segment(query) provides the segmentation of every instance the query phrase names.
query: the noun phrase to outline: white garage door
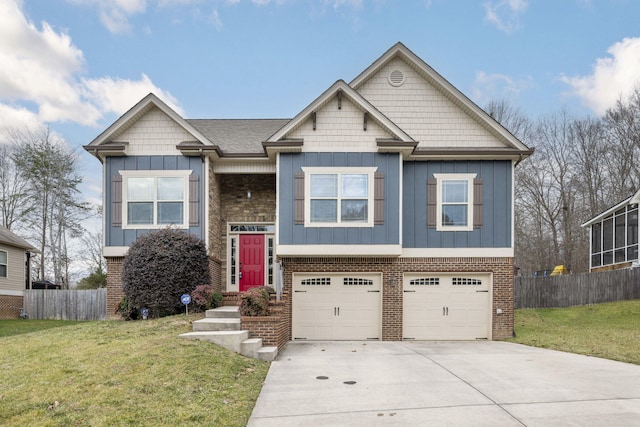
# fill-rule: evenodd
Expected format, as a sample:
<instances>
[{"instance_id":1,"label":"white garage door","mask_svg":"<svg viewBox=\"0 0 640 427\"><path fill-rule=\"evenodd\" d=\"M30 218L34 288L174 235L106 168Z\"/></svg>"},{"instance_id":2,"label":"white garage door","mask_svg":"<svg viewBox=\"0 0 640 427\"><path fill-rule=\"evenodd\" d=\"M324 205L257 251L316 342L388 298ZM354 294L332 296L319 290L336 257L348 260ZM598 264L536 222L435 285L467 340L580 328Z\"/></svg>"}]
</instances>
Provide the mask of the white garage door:
<instances>
[{"instance_id":1,"label":"white garage door","mask_svg":"<svg viewBox=\"0 0 640 427\"><path fill-rule=\"evenodd\" d=\"M404 275L403 286L403 339L430 340L458 340L491 339L491 318L490 314L491 290L491 274L412 274Z\"/></svg>"},{"instance_id":2,"label":"white garage door","mask_svg":"<svg viewBox=\"0 0 640 427\"><path fill-rule=\"evenodd\" d=\"M296 273L293 277L292 339L297 340L357 340L380 339L381 332L381 274L365 274L361 273L345 274L324 274L320 273L306 274Z\"/></svg>"}]
</instances>

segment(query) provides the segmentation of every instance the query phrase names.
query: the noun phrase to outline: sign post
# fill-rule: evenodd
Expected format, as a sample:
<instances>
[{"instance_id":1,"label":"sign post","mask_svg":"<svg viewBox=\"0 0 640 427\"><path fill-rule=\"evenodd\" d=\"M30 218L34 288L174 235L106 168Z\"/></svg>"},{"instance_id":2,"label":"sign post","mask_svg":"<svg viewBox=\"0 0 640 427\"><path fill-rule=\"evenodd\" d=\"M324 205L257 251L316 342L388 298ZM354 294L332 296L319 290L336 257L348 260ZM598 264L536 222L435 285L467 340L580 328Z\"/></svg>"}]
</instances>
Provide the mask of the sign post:
<instances>
[{"instance_id":1,"label":"sign post","mask_svg":"<svg viewBox=\"0 0 640 427\"><path fill-rule=\"evenodd\" d=\"M184 303L185 307L185 311L186 309L185 315L188 316L188 305L191 301L191 296L188 294L183 294L180 299L183 305Z\"/></svg>"}]
</instances>

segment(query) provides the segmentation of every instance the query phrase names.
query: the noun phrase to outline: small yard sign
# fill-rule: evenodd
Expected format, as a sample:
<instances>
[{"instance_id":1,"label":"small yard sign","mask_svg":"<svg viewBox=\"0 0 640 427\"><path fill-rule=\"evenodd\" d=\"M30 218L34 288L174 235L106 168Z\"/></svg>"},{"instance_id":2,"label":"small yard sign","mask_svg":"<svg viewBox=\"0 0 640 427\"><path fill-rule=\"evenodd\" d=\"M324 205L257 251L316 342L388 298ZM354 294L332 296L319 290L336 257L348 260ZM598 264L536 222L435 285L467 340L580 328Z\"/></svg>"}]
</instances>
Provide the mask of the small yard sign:
<instances>
[{"instance_id":1,"label":"small yard sign","mask_svg":"<svg viewBox=\"0 0 640 427\"><path fill-rule=\"evenodd\" d=\"M188 294L183 294L180 299L182 304L186 305L185 306L185 314L188 315L188 305L191 301L191 296Z\"/></svg>"}]
</instances>

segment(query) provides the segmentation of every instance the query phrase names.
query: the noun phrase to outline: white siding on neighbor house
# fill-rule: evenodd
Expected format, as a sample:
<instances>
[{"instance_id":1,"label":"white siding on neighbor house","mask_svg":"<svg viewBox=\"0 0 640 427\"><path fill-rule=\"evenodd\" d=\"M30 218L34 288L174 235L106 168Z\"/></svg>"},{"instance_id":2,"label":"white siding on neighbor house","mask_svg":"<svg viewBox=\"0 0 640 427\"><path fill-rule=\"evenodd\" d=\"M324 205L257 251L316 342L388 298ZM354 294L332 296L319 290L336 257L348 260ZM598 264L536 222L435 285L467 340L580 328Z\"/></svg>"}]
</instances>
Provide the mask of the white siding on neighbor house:
<instances>
[{"instance_id":1,"label":"white siding on neighbor house","mask_svg":"<svg viewBox=\"0 0 640 427\"><path fill-rule=\"evenodd\" d=\"M403 60L395 58L367 81L358 89L359 93L402 129L419 142L418 147L458 147L462 148L489 147L505 147L498 140L434 87ZM392 86L387 79L392 70L401 70L405 76L405 82L399 87Z\"/></svg>"},{"instance_id":2,"label":"white siding on neighbor house","mask_svg":"<svg viewBox=\"0 0 640 427\"><path fill-rule=\"evenodd\" d=\"M0 251L7 251L7 277L0 277L0 295L4 291L23 291L25 287L25 250L6 245L0 244Z\"/></svg>"},{"instance_id":3,"label":"white siding on neighbor house","mask_svg":"<svg viewBox=\"0 0 640 427\"><path fill-rule=\"evenodd\" d=\"M370 113L367 122L367 131L363 129L364 112L358 108L345 97L343 96L341 109L338 109L338 101L336 96L316 112L316 131L313 130L311 117L286 137L291 138L304 138L303 152L377 152L376 138L390 138L391 134L387 132L375 122Z\"/></svg>"},{"instance_id":4,"label":"white siding on neighbor house","mask_svg":"<svg viewBox=\"0 0 640 427\"><path fill-rule=\"evenodd\" d=\"M129 142L126 152L127 155L171 155L180 154L179 150L176 149L176 145L184 141L192 141L196 138L186 131L167 115L158 108L154 108L136 121L133 125L117 138L118 141Z\"/></svg>"}]
</instances>

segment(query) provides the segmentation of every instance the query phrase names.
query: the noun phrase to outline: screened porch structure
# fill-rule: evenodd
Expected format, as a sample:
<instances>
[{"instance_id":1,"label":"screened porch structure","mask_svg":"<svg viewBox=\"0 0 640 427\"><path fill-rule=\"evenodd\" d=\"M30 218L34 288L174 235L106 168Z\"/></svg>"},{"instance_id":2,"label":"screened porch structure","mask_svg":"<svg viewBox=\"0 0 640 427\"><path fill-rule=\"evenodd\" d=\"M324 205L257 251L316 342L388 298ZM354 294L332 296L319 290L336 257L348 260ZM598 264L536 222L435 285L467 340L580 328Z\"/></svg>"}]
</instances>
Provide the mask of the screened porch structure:
<instances>
[{"instance_id":1,"label":"screened porch structure","mask_svg":"<svg viewBox=\"0 0 640 427\"><path fill-rule=\"evenodd\" d=\"M590 271L630 267L638 260L638 244L639 240L638 217L638 204L640 200L640 190L634 195L612 207L586 222L581 226L589 227L590 247Z\"/></svg>"}]
</instances>

